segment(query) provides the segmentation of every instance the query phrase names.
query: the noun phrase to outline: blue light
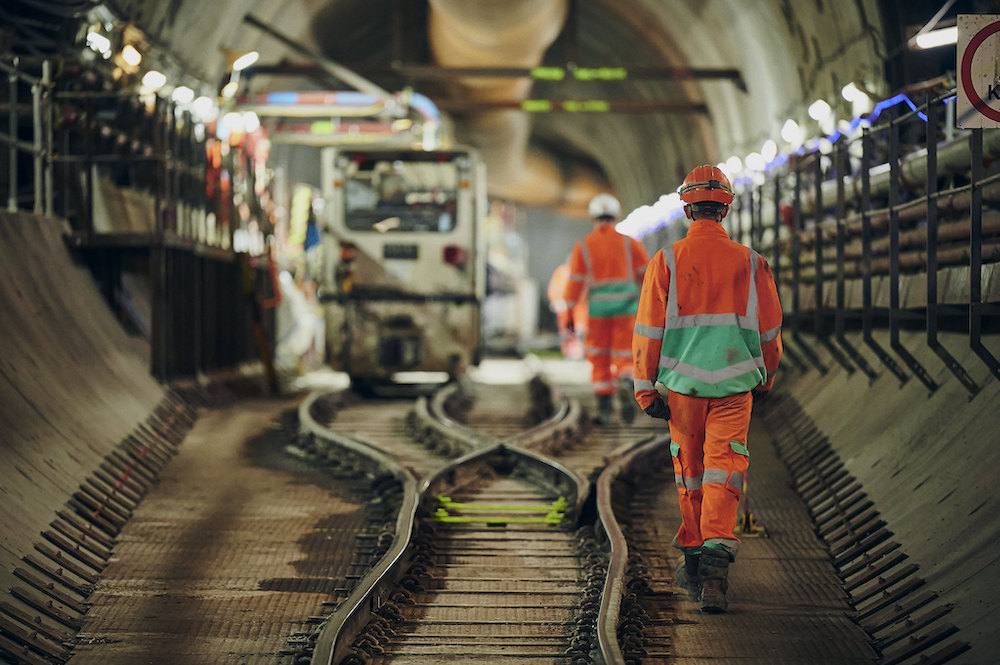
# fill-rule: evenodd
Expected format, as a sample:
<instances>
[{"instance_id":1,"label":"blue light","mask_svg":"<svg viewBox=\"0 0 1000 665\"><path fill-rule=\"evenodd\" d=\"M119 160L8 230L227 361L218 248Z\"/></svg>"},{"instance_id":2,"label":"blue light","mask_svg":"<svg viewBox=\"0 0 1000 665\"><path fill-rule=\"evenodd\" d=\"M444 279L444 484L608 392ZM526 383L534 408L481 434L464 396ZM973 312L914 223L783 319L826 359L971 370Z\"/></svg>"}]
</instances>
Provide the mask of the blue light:
<instances>
[{"instance_id":1,"label":"blue light","mask_svg":"<svg viewBox=\"0 0 1000 665\"><path fill-rule=\"evenodd\" d=\"M275 92L273 93L269 93L266 97L266 103L271 104L278 104L289 105L296 104L298 100L298 92Z\"/></svg>"}]
</instances>

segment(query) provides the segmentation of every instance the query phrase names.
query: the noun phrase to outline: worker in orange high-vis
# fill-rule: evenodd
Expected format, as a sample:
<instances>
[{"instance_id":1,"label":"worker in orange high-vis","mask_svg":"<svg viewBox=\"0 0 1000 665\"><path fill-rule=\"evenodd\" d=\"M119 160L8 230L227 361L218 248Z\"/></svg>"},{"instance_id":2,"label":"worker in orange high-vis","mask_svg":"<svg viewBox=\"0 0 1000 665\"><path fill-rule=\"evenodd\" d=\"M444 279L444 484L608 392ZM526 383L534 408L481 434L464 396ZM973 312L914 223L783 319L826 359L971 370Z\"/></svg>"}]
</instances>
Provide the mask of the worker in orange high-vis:
<instances>
[{"instance_id":1,"label":"worker in orange high-vis","mask_svg":"<svg viewBox=\"0 0 1000 665\"><path fill-rule=\"evenodd\" d=\"M774 281L766 259L753 250L731 240L721 224L733 199L732 185L718 167L703 165L691 170L678 190L691 224L686 236L654 254L644 278L633 338L635 399L648 415L669 420L672 459L683 521L673 543L685 554L678 562L677 580L704 612L723 612L727 609L728 567L735 558L741 541L734 535L738 506L750 457L747 442L753 395L771 388L782 350L780 334L782 314ZM666 388L666 404L655 384Z\"/></svg>"},{"instance_id":2,"label":"worker in orange high-vis","mask_svg":"<svg viewBox=\"0 0 1000 665\"><path fill-rule=\"evenodd\" d=\"M570 270L568 261L559 265L554 271L547 286L547 295L551 309L556 316L561 352L564 357L574 359L584 358L584 340L588 322L587 303L584 295L571 310L565 298L570 279Z\"/></svg>"},{"instance_id":3,"label":"worker in orange high-vis","mask_svg":"<svg viewBox=\"0 0 1000 665\"><path fill-rule=\"evenodd\" d=\"M631 421L634 417L634 402L631 392L631 341L639 292L649 255L641 243L616 231L613 225L621 215L621 203L611 194L602 193L594 197L589 204L589 213L595 228L573 247L570 257L570 280L565 299L571 309L580 300L586 287L588 307L588 328L585 339L586 355L591 365L591 381L598 405L596 420L598 424L612 424L614 420L613 396L617 390L627 399L621 400L623 421Z\"/></svg>"}]
</instances>

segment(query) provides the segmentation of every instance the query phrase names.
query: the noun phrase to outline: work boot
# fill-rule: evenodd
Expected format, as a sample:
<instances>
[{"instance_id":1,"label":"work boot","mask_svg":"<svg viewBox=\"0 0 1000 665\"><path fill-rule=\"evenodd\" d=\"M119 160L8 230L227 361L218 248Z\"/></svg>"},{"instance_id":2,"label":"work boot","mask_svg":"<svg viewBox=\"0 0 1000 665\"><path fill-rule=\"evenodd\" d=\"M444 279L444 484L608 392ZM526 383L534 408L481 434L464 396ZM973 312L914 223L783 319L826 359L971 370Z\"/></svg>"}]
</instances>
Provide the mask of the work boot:
<instances>
[{"instance_id":1,"label":"work boot","mask_svg":"<svg viewBox=\"0 0 1000 665\"><path fill-rule=\"evenodd\" d=\"M728 589L728 568L731 560L728 552L724 549L706 547L702 549L698 564L698 570L701 581L701 586L699 602L701 611L708 613L721 613L726 611L727 607L726 593Z\"/></svg>"},{"instance_id":2,"label":"work boot","mask_svg":"<svg viewBox=\"0 0 1000 665\"><path fill-rule=\"evenodd\" d=\"M631 379L620 379L616 394L619 405L619 413L622 420L625 424L631 424L636 417L637 405L634 395L633 387L633 383Z\"/></svg>"},{"instance_id":3,"label":"work boot","mask_svg":"<svg viewBox=\"0 0 1000 665\"><path fill-rule=\"evenodd\" d=\"M613 408L612 395L597 395L597 414L594 422L599 425L612 425L614 420L614 412Z\"/></svg>"},{"instance_id":4,"label":"work boot","mask_svg":"<svg viewBox=\"0 0 1000 665\"><path fill-rule=\"evenodd\" d=\"M701 592L701 582L699 574L699 567L700 551L685 552L684 555L678 558L676 568L676 580L678 585L688 593L691 600L697 602L700 600Z\"/></svg>"}]
</instances>

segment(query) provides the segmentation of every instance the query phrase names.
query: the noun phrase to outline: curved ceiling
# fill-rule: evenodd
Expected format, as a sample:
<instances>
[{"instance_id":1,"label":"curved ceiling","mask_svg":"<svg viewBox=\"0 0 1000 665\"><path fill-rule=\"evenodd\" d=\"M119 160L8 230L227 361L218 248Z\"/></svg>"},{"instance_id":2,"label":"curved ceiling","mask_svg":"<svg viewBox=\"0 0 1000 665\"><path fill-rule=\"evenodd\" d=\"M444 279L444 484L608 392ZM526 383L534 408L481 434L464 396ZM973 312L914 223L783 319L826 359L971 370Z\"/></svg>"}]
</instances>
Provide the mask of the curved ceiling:
<instances>
[{"instance_id":1,"label":"curved ceiling","mask_svg":"<svg viewBox=\"0 0 1000 665\"><path fill-rule=\"evenodd\" d=\"M493 0L168 0L107 0L106 4L120 20L137 24L154 48L149 62L191 82L199 78L209 92L227 71L226 51L259 50L262 64L298 61L286 45L242 21L249 13L309 49L363 74L390 91L409 86L443 104L481 95L483 80L434 80L398 74L393 63L528 67L537 63L554 66L623 67L634 73L643 68L736 69L740 78L652 78L633 75L623 81L534 81L511 79L495 82L485 98L601 99L660 108L640 113L523 113L517 110L455 113L456 136L486 150L494 166L490 186L495 194L555 208L586 199L596 187L616 190L627 209L649 203L673 189L693 165L756 152L767 138L775 138L788 117L809 128L806 106L815 98L827 99L840 117L850 117L849 104L840 97L840 87L853 80L877 96L889 93L886 71L896 72L893 87L910 82L895 44L934 15L942 3L930 0L754 0L533 0L498 4ZM254 78L254 87L316 89L324 85L306 78L271 80ZM996 11L997 2L958 1L949 11ZM478 14L478 24L442 21L463 13ZM500 48L490 44L502 32L507 40ZM65 0L39 0L66 7Z\"/></svg>"}]
</instances>

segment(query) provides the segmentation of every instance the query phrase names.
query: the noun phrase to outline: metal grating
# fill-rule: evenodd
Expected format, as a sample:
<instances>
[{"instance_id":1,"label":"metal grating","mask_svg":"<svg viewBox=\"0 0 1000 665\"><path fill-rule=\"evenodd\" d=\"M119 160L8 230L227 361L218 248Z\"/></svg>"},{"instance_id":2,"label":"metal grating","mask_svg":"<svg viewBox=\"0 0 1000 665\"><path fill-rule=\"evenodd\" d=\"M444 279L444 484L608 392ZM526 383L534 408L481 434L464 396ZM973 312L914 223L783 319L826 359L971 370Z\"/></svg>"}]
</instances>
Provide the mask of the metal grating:
<instances>
[{"instance_id":1,"label":"metal grating","mask_svg":"<svg viewBox=\"0 0 1000 665\"><path fill-rule=\"evenodd\" d=\"M892 538L893 534L857 480L850 474L825 435L816 426L793 398L784 395L773 398L772 407L761 415L775 433L779 453L793 477L796 490L806 503L820 537L826 543L854 613L852 619L869 634L872 645L880 655L879 665L928 665L948 662L971 648L967 642L953 641L942 647L942 642L956 634L959 629L944 620L952 608L950 604L936 604L938 594L926 589L917 565L913 564Z\"/></svg>"}]
</instances>

